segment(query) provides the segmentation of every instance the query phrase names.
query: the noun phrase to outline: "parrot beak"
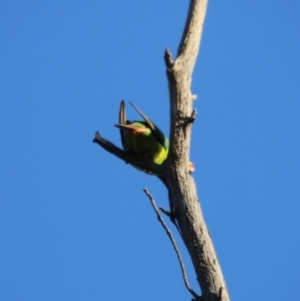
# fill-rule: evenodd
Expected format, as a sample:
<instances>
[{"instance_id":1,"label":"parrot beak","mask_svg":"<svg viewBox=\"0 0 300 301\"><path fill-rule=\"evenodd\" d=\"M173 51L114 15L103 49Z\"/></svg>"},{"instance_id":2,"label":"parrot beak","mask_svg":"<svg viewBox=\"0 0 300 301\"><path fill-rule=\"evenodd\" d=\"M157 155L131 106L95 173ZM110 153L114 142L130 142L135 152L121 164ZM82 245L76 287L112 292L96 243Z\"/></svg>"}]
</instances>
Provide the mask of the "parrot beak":
<instances>
[{"instance_id":1,"label":"parrot beak","mask_svg":"<svg viewBox=\"0 0 300 301\"><path fill-rule=\"evenodd\" d=\"M118 129L128 130L133 132L133 134L142 134L150 132L148 128L143 128L135 126L130 125L126 125L122 124L123 125L117 124L115 124L115 127L120 128Z\"/></svg>"}]
</instances>

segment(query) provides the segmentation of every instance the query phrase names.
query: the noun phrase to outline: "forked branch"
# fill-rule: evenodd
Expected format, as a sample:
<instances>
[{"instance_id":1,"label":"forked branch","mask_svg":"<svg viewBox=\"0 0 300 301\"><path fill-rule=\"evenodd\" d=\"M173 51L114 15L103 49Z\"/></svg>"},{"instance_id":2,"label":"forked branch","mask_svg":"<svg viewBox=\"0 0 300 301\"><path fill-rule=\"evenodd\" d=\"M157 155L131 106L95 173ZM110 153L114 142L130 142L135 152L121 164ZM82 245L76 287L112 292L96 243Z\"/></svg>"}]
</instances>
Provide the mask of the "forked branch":
<instances>
[{"instance_id":1,"label":"forked branch","mask_svg":"<svg viewBox=\"0 0 300 301\"><path fill-rule=\"evenodd\" d=\"M171 208L172 220L176 219L184 242L190 255L202 294L201 298L193 293L195 300L212 301L230 301L225 281L206 225L203 217L193 178L189 173L188 168L190 149L191 129L194 121L196 112L193 108L195 97L191 91L192 75L199 49L208 0L190 0L189 10L181 41L179 45L176 60L172 59L171 53L167 48L165 56L166 71L169 85L170 111L170 146L168 158L161 166L148 162L143 162L118 148L110 142L104 139L97 133L93 141L122 160L150 173L156 174L166 187L168 191ZM194 292L188 285L188 290Z\"/></svg>"},{"instance_id":2,"label":"forked branch","mask_svg":"<svg viewBox=\"0 0 300 301\"><path fill-rule=\"evenodd\" d=\"M189 284L188 279L183 261L179 249L173 236L171 232L165 223L155 203L155 201L153 197L148 191L145 187L143 190L148 197L155 212L159 221L166 232L171 242L177 256L180 266L185 285L187 289L192 295L197 300L201 299L200 298L193 290Z\"/></svg>"}]
</instances>

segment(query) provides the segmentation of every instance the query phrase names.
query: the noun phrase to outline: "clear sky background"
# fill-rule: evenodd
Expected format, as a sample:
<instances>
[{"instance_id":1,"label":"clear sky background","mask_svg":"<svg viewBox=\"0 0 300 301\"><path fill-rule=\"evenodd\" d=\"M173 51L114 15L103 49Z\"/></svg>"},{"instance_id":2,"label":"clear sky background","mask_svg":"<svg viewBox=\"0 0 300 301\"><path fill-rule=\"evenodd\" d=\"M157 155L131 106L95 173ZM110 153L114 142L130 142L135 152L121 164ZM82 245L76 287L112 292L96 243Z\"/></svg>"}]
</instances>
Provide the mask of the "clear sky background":
<instances>
[{"instance_id":1,"label":"clear sky background","mask_svg":"<svg viewBox=\"0 0 300 301\"><path fill-rule=\"evenodd\" d=\"M29 1L0 1L0 127L1 131L0 218L0 301L123 300L190 300L191 296L185 289L176 256L142 189L146 186L154 196L158 205L167 207L167 192L158 180L134 169L92 143L95 131L99 130L103 136L120 145L119 131L112 126L117 122L120 99L132 101L165 132L169 133L169 101L163 56L165 47L176 53L186 16L189 1ZM214 242L232 300L300 300L300 202L300 75L300 1L214 1L210 0L201 47L194 74L192 92L199 96L194 105L198 113L193 129L191 159L196 165L194 176L204 215ZM179 241L193 289L199 292L192 265L183 244ZM129 118L135 119L139 115L127 105Z\"/></svg>"}]
</instances>

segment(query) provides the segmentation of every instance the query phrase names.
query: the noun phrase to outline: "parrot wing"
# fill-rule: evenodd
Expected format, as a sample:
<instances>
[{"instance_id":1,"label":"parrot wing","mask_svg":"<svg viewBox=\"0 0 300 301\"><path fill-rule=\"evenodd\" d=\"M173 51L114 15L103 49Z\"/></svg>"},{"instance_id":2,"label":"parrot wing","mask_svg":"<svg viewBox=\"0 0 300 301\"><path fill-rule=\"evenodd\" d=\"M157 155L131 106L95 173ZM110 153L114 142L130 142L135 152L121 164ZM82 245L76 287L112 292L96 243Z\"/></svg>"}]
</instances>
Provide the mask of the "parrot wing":
<instances>
[{"instance_id":1,"label":"parrot wing","mask_svg":"<svg viewBox=\"0 0 300 301\"><path fill-rule=\"evenodd\" d=\"M169 146L169 142L167 138L157 126L143 113L131 102L130 103L133 107L141 116L145 121L145 122L147 125L151 130L153 134L160 144L167 150Z\"/></svg>"},{"instance_id":2,"label":"parrot wing","mask_svg":"<svg viewBox=\"0 0 300 301\"><path fill-rule=\"evenodd\" d=\"M126 119L125 104L123 100L122 100L120 104L119 115L119 125L122 126L126 125ZM121 142L122 142L123 147L125 147L125 140L123 131L120 129Z\"/></svg>"}]
</instances>

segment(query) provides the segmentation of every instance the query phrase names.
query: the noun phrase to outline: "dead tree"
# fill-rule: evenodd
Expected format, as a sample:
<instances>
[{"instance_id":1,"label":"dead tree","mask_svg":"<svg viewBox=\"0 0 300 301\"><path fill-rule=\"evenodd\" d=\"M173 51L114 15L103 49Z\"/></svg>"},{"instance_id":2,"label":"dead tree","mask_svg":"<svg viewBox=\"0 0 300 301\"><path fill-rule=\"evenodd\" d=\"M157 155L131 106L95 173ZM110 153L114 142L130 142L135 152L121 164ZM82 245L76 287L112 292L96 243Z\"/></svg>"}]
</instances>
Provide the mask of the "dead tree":
<instances>
[{"instance_id":1,"label":"dead tree","mask_svg":"<svg viewBox=\"0 0 300 301\"><path fill-rule=\"evenodd\" d=\"M157 176L167 188L170 205L170 211L162 210L176 224L191 258L202 294L198 296L189 286L179 252L173 240L172 242L180 262L186 287L193 296L193 300L210 301L230 301L229 296L224 279L213 244L203 217L193 177L189 174L188 167L190 149L191 129L196 113L192 106L196 97L191 92L192 75L200 44L207 5L207 0L190 0L188 15L176 58L174 61L168 48L164 56L169 87L170 105L170 148L167 160L161 166L148 162L143 162L125 152L100 136L98 131L93 141L109 152L128 163L139 167ZM162 219L154 203L151 195L145 191L154 206L160 220ZM172 241L173 238L169 230L165 228Z\"/></svg>"}]
</instances>

